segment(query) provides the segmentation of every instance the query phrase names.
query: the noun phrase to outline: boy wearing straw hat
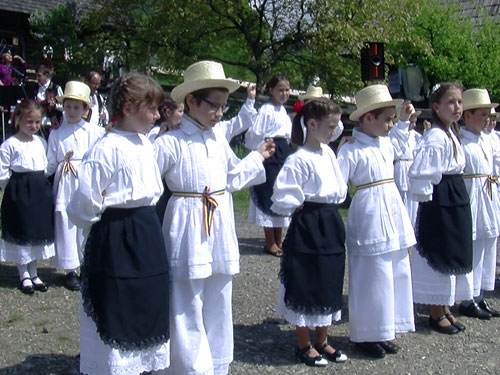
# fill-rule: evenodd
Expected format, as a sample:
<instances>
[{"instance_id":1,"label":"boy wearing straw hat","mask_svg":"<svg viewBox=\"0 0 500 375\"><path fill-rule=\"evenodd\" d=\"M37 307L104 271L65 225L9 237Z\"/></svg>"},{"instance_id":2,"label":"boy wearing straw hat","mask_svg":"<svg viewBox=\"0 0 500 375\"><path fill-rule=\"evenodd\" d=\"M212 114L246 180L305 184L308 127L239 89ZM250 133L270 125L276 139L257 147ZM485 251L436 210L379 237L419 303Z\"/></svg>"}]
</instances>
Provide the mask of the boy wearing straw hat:
<instances>
[{"instance_id":1,"label":"boy wearing straw hat","mask_svg":"<svg viewBox=\"0 0 500 375\"><path fill-rule=\"evenodd\" d=\"M323 91L321 87L317 87L310 84L307 89L305 94L298 96L299 101L306 102L310 100L320 98L324 98ZM341 121L339 116L339 121L334 133L330 139L330 143L336 141L342 134L344 129L344 125L342 121Z\"/></svg>"},{"instance_id":2,"label":"boy wearing straw hat","mask_svg":"<svg viewBox=\"0 0 500 375\"><path fill-rule=\"evenodd\" d=\"M81 229L76 227L67 214L67 207L78 186L78 175L77 170L83 156L103 133L104 129L95 125L88 123L82 118L88 111L90 104L89 100L90 90L88 86L82 82L70 81L65 86L64 95L56 97L57 101L63 105L64 114L61 126L51 131L48 140L47 158L48 162L46 174L50 176L55 172L53 190L55 205L55 244L57 259L57 266L65 271L65 288L74 291L80 290L80 281L77 272L82 257L83 233Z\"/></svg>"},{"instance_id":3,"label":"boy wearing straw hat","mask_svg":"<svg viewBox=\"0 0 500 375\"><path fill-rule=\"evenodd\" d=\"M396 333L414 331L413 302L412 296L410 263L407 249L416 243L412 225L394 181L394 152L390 139L386 136L393 123L396 106L402 104L403 100L393 100L386 85L373 85L363 89L355 95L356 109L350 116L351 121L359 121L359 127L353 130L354 143L345 143L339 148L338 161L346 183L350 182L358 188L349 208L346 230L346 243L349 255L349 302L350 338L363 353L374 358L381 358L388 354L398 353L399 347L393 343Z\"/></svg>"},{"instance_id":4,"label":"boy wearing straw hat","mask_svg":"<svg viewBox=\"0 0 500 375\"><path fill-rule=\"evenodd\" d=\"M462 143L466 159L466 166L464 172L465 183L469 197L472 215L473 253L473 300L463 301L459 307L459 312L463 315L486 320L492 317L499 317L500 313L492 308L483 297L483 290L494 290L495 282L497 238L500 233L500 228L498 220L498 204L499 196L497 187L498 177L494 176L494 165L500 165L500 150L496 149L492 139L496 134L490 135L485 132L485 127L492 109L496 107L499 103L491 103L487 89L468 89L463 92L463 118L465 126L461 129Z\"/></svg>"},{"instance_id":5,"label":"boy wearing straw hat","mask_svg":"<svg viewBox=\"0 0 500 375\"><path fill-rule=\"evenodd\" d=\"M418 202L411 198L409 191L409 182L408 171L413 161L413 152L418 141L422 136L411 128L415 126L417 118L421 111L416 111L410 102L405 102L403 105L396 108L396 113L398 120L394 127L388 132L394 149L394 174L395 182L409 215L412 224L415 225L418 206Z\"/></svg>"},{"instance_id":6,"label":"boy wearing straw hat","mask_svg":"<svg viewBox=\"0 0 500 375\"><path fill-rule=\"evenodd\" d=\"M179 129L167 132L155 141L155 152L162 177L166 182L172 194L167 206L163 224L163 232L172 275L171 298L171 365L168 374L227 374L233 355L233 333L231 305L232 275L239 273L239 254L233 214L232 192L251 185L266 182L263 160L274 153L274 145L272 141L265 142L243 160L239 160L232 151L222 131L215 126L221 119L229 94L238 88L239 84L226 78L222 65L211 61L200 61L188 67L184 75L184 82L172 90L172 100L185 103L185 111Z\"/></svg>"}]
</instances>

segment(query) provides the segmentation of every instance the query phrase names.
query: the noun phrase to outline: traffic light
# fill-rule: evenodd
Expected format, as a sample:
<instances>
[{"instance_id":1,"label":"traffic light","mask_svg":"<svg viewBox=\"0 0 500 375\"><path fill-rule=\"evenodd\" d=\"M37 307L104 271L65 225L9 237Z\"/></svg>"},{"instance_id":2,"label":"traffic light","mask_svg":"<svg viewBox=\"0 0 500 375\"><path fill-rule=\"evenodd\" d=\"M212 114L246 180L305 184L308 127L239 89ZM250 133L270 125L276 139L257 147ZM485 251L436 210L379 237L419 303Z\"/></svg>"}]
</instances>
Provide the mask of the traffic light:
<instances>
[{"instance_id":1,"label":"traffic light","mask_svg":"<svg viewBox=\"0 0 500 375\"><path fill-rule=\"evenodd\" d=\"M384 43L368 43L368 46L361 50L361 66L362 80L366 82L367 81L378 80L384 80L385 76L384 51Z\"/></svg>"}]
</instances>

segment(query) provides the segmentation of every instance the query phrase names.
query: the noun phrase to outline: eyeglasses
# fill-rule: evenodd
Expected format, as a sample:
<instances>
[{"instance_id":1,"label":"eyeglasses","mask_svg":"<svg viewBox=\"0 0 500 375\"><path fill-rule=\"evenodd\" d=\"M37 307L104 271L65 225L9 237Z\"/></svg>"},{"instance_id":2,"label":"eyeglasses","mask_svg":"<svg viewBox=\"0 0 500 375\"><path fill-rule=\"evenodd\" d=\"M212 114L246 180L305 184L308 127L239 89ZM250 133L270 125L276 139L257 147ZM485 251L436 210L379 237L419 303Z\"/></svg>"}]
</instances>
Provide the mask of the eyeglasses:
<instances>
[{"instance_id":1,"label":"eyeglasses","mask_svg":"<svg viewBox=\"0 0 500 375\"><path fill-rule=\"evenodd\" d=\"M226 113L229 109L231 107L226 104L227 105L221 106L217 105L205 98L202 98L200 99L209 105L211 110L215 112L217 112L221 109L222 113Z\"/></svg>"}]
</instances>

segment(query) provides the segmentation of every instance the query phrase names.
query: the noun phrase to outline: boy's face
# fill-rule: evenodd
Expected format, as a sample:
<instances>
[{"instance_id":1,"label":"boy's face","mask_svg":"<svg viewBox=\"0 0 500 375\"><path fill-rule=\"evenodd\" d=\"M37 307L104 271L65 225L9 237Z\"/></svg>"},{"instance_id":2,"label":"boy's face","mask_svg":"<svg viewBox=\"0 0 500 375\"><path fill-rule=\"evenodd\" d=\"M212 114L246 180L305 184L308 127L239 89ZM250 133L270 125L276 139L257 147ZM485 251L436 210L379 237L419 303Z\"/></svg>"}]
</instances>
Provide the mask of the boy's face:
<instances>
[{"instance_id":1,"label":"boy's face","mask_svg":"<svg viewBox=\"0 0 500 375\"><path fill-rule=\"evenodd\" d=\"M68 123L78 123L82 118L86 112L88 108L83 102L79 100L69 99L65 99L63 105L64 115Z\"/></svg>"},{"instance_id":2,"label":"boy's face","mask_svg":"<svg viewBox=\"0 0 500 375\"><path fill-rule=\"evenodd\" d=\"M364 116L362 126L362 130L368 135L374 137L383 136L387 135L389 131L393 126L393 122L395 118L395 107L387 107L377 116L370 112L369 112Z\"/></svg>"},{"instance_id":3,"label":"boy's face","mask_svg":"<svg viewBox=\"0 0 500 375\"><path fill-rule=\"evenodd\" d=\"M473 111L468 110L464 112L464 118L466 129L470 131L475 134L478 134L485 129L490 111L490 108L480 108Z\"/></svg>"},{"instance_id":4,"label":"boy's face","mask_svg":"<svg viewBox=\"0 0 500 375\"><path fill-rule=\"evenodd\" d=\"M224 91L214 89L209 92L208 96L203 99L198 104L196 98L191 94L186 95L186 102L189 108L189 116L196 120L203 126L207 128L211 128L220 121L223 115L223 109L225 108L229 94Z\"/></svg>"}]
</instances>

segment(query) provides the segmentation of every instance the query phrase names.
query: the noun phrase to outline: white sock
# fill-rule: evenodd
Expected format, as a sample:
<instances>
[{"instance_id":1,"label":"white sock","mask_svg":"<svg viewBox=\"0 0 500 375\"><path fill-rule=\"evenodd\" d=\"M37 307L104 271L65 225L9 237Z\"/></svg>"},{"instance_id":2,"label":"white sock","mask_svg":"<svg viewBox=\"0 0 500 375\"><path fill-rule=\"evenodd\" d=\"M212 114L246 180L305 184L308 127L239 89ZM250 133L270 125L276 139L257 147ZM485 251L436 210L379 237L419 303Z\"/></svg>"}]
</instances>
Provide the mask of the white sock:
<instances>
[{"instance_id":1,"label":"white sock","mask_svg":"<svg viewBox=\"0 0 500 375\"><path fill-rule=\"evenodd\" d=\"M26 286L33 285L31 279L30 273L28 271L28 265L26 264L17 264L20 280L22 280L23 287L24 286Z\"/></svg>"}]
</instances>

